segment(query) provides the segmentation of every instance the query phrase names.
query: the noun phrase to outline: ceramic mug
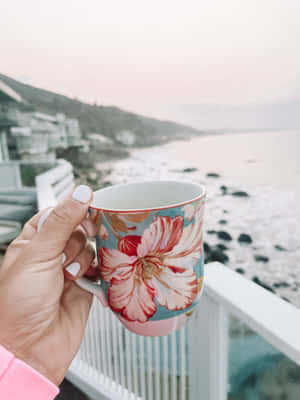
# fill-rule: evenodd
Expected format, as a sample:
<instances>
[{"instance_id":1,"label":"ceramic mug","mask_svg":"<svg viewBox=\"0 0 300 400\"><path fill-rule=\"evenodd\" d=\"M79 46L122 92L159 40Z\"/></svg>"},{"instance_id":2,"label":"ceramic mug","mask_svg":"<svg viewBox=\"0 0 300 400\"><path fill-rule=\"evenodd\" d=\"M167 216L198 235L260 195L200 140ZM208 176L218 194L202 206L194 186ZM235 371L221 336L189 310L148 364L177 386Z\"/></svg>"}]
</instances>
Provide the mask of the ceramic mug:
<instances>
[{"instance_id":1,"label":"ceramic mug","mask_svg":"<svg viewBox=\"0 0 300 400\"><path fill-rule=\"evenodd\" d=\"M199 184L177 181L152 181L117 185L96 191L90 210L90 217L95 223L97 227L96 243L101 279L101 285L92 282L85 278L81 278L76 281L80 286L94 294L115 313L124 326L134 333L145 336L160 336L169 334L183 325L199 300L203 286L203 267L202 232L205 197L205 189Z\"/></svg>"}]
</instances>

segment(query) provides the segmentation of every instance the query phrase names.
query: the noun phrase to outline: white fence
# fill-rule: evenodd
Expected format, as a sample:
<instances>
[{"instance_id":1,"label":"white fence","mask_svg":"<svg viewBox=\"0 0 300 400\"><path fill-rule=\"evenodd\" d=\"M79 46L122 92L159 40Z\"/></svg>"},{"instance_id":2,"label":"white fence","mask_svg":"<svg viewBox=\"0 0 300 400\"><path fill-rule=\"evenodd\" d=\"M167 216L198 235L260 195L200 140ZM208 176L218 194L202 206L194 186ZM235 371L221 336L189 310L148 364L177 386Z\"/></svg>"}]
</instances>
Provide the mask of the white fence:
<instances>
[{"instance_id":1,"label":"white fence","mask_svg":"<svg viewBox=\"0 0 300 400\"><path fill-rule=\"evenodd\" d=\"M205 278L205 287L202 298L194 314L188 324L178 332L162 338L141 337L127 331L108 309L103 309L98 300L94 301L83 343L68 372L67 376L71 381L94 399L110 399L185 400L189 399L222 400L227 399L228 377L227 369L228 363L228 313L235 315L279 350L300 365L300 343L299 336L300 314L297 308L218 263L206 265Z\"/></svg>"}]
</instances>

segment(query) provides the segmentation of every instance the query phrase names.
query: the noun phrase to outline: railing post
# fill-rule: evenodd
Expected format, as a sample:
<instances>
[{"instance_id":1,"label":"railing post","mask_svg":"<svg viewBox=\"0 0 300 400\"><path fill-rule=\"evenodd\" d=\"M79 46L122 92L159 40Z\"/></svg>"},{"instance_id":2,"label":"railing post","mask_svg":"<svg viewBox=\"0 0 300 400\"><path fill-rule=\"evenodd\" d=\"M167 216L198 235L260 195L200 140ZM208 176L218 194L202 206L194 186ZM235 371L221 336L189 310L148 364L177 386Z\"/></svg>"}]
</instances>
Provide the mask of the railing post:
<instances>
[{"instance_id":1,"label":"railing post","mask_svg":"<svg viewBox=\"0 0 300 400\"><path fill-rule=\"evenodd\" d=\"M14 166L15 168L16 185L18 189L21 189L22 187L22 182L20 168L21 164L19 162L15 162Z\"/></svg>"},{"instance_id":2,"label":"railing post","mask_svg":"<svg viewBox=\"0 0 300 400\"><path fill-rule=\"evenodd\" d=\"M1 131L3 132L0 132L0 161L8 161L9 159L8 147L7 142L6 132L5 131Z\"/></svg>"},{"instance_id":3,"label":"railing post","mask_svg":"<svg viewBox=\"0 0 300 400\"><path fill-rule=\"evenodd\" d=\"M228 362L228 317L227 312L221 304L216 302L206 294L205 290L195 312L191 319L188 327L189 349L189 399L205 400L227 400Z\"/></svg>"}]
</instances>

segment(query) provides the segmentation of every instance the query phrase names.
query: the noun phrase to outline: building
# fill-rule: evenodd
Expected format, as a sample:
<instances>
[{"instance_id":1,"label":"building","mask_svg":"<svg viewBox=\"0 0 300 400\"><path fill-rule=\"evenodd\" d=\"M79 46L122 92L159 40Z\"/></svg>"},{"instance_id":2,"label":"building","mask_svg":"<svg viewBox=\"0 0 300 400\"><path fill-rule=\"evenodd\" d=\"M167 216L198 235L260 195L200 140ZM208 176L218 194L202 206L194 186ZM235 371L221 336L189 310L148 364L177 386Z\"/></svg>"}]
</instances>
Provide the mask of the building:
<instances>
[{"instance_id":1,"label":"building","mask_svg":"<svg viewBox=\"0 0 300 400\"><path fill-rule=\"evenodd\" d=\"M86 143L82 138L78 120L67 118L63 113L59 113L54 116L39 112L22 112L17 109L17 103L24 102L20 95L14 91L8 86L0 81L0 160L17 159L32 161L53 161L56 157L56 150L62 148L77 147L86 151Z\"/></svg>"},{"instance_id":2,"label":"building","mask_svg":"<svg viewBox=\"0 0 300 400\"><path fill-rule=\"evenodd\" d=\"M115 139L120 143L126 146L131 146L135 144L136 142L136 137L135 133L129 130L121 130L123 131L119 131L115 136Z\"/></svg>"},{"instance_id":3,"label":"building","mask_svg":"<svg viewBox=\"0 0 300 400\"><path fill-rule=\"evenodd\" d=\"M14 104L24 102L20 95L13 90L8 86L1 81L0 82L0 161L4 161L9 159L8 144L7 139L7 135L10 131L10 128L14 126L15 122L16 114L14 108Z\"/></svg>"},{"instance_id":4,"label":"building","mask_svg":"<svg viewBox=\"0 0 300 400\"><path fill-rule=\"evenodd\" d=\"M111 149L114 145L114 141L111 139L99 133L91 133L87 135L90 145L94 148L104 150Z\"/></svg>"},{"instance_id":5,"label":"building","mask_svg":"<svg viewBox=\"0 0 300 400\"><path fill-rule=\"evenodd\" d=\"M87 151L87 142L82 139L80 128L77 120L68 118L63 114L50 115L36 111L28 112L19 111L26 108L21 103L26 103L21 96L0 80L0 243L13 237L4 234L8 229L14 236L16 231L15 224L22 224L30 218L37 210L37 178L44 174L51 175L50 171L57 173L59 179L66 178L71 183L72 173L72 165L67 166L67 176L61 176L60 172L67 163L63 160L56 160L56 153L58 149L77 148L81 151ZM64 185L60 183L59 191L64 189Z\"/></svg>"}]
</instances>

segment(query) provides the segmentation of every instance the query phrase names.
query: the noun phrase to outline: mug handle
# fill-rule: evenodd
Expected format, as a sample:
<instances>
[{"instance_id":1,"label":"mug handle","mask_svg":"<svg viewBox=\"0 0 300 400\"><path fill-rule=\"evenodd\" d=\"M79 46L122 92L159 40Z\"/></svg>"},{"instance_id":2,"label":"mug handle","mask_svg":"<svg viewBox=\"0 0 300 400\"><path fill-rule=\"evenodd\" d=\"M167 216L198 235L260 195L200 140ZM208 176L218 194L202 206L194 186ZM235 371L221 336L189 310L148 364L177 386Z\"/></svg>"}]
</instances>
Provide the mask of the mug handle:
<instances>
[{"instance_id":1,"label":"mug handle","mask_svg":"<svg viewBox=\"0 0 300 400\"><path fill-rule=\"evenodd\" d=\"M103 289L100 285L94 283L84 277L79 277L75 282L78 286L87 291L93 294L99 299L101 303L104 307L108 307L108 305Z\"/></svg>"},{"instance_id":2,"label":"mug handle","mask_svg":"<svg viewBox=\"0 0 300 400\"><path fill-rule=\"evenodd\" d=\"M92 282L88 279L84 277L81 277L74 281L79 287L87 291L96 296L104 307L108 307L108 302L107 302L103 288L99 285ZM91 209L88 210L88 214L90 217L91 213ZM93 237L89 238L92 239L92 238Z\"/></svg>"}]
</instances>

